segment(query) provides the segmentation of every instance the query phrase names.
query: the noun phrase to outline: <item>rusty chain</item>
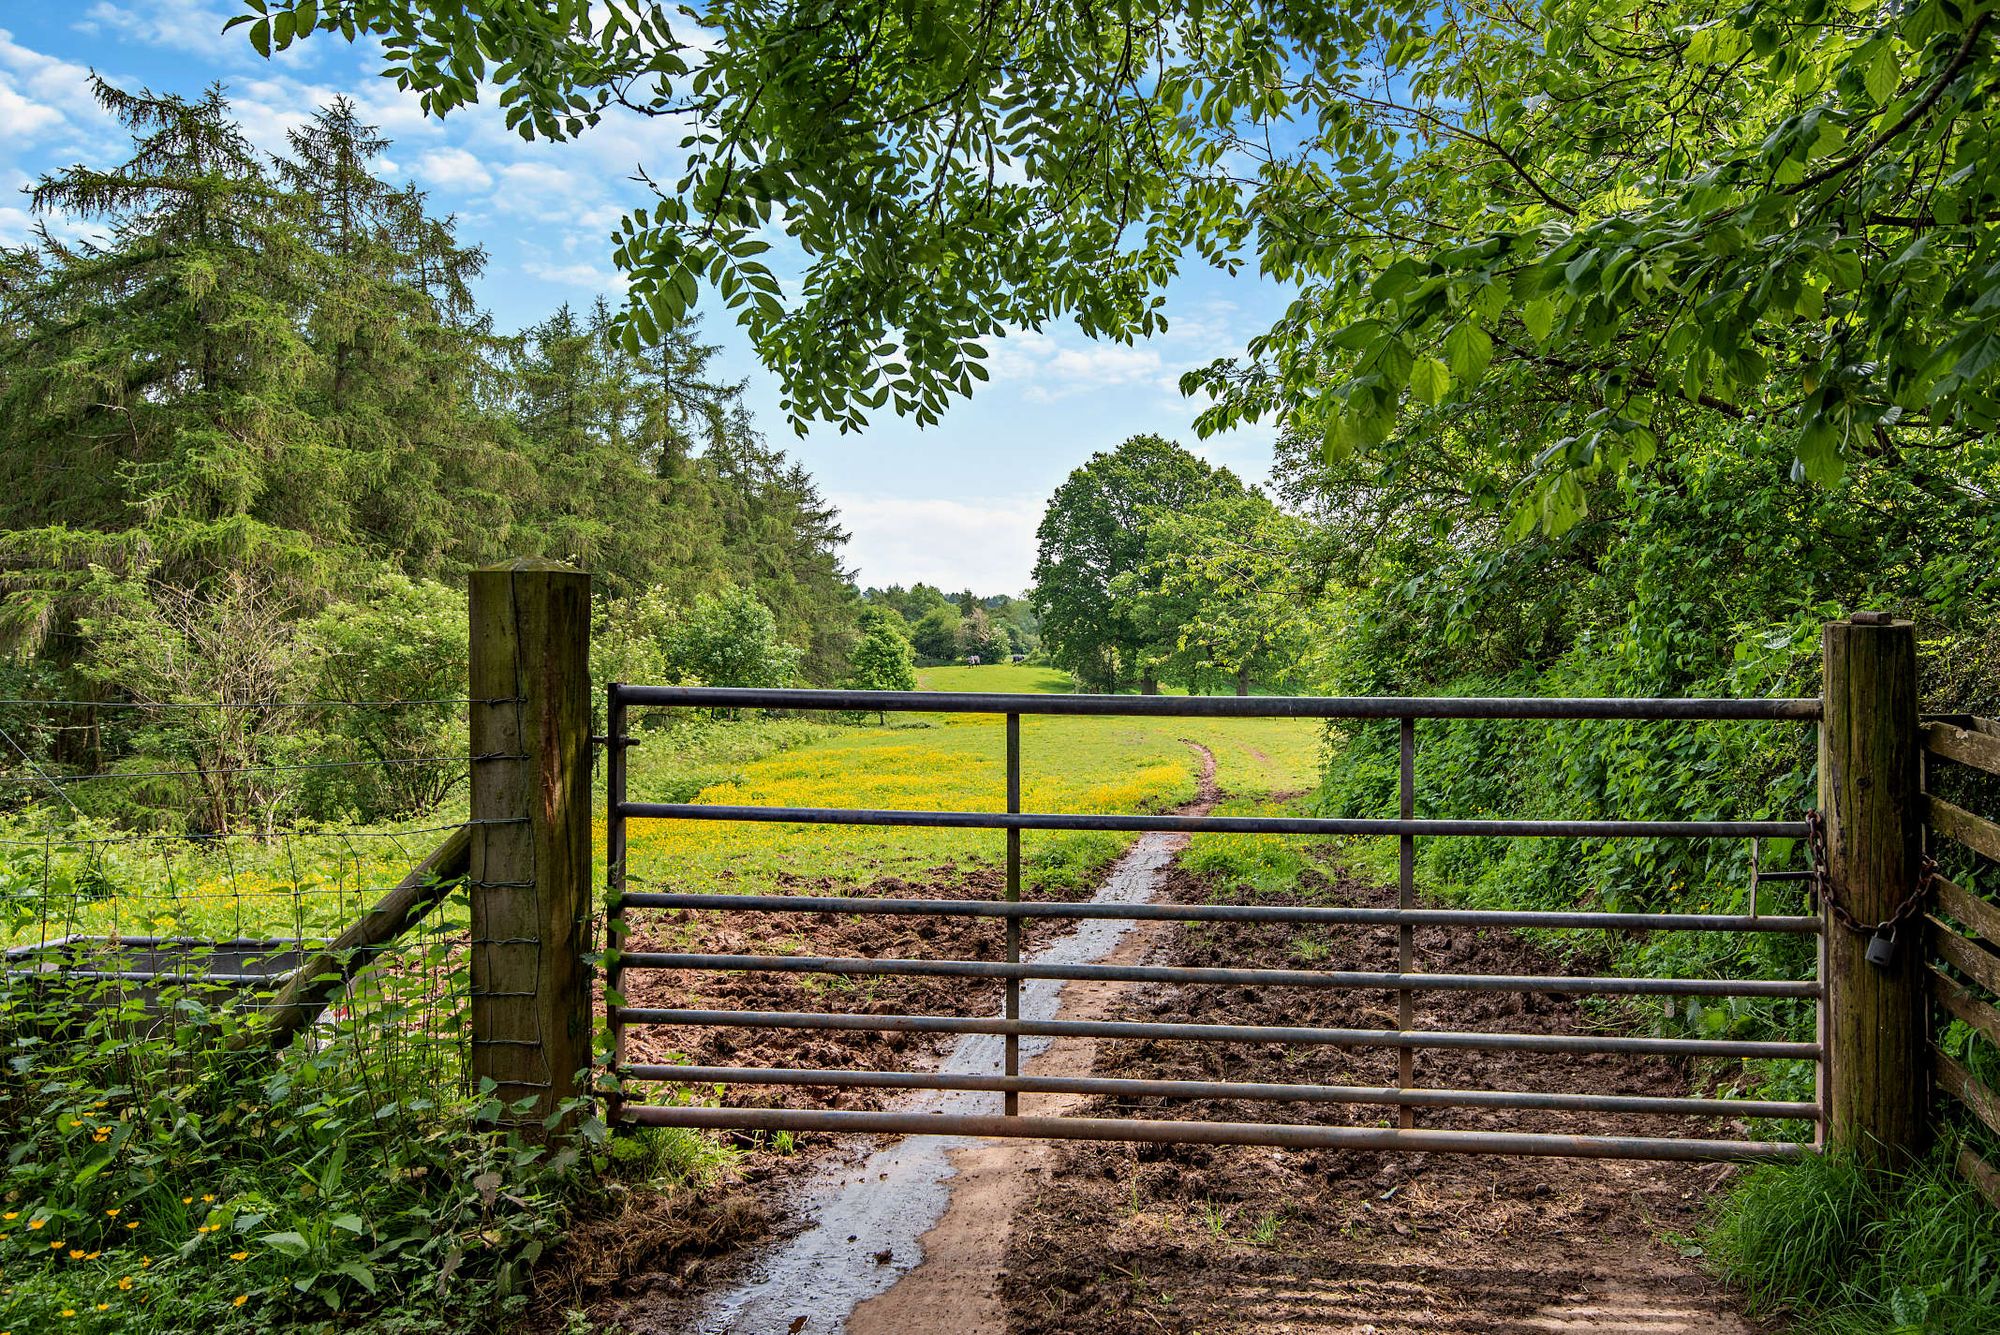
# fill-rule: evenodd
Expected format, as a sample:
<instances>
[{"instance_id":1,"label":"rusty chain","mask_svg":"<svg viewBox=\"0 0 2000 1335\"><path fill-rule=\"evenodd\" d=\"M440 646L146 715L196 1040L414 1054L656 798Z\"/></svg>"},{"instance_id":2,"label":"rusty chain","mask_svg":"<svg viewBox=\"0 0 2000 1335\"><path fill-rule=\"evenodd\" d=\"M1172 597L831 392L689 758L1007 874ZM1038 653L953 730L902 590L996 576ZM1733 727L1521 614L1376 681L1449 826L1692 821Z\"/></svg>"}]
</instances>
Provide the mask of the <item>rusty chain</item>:
<instances>
[{"instance_id":1,"label":"rusty chain","mask_svg":"<svg viewBox=\"0 0 2000 1335\"><path fill-rule=\"evenodd\" d=\"M1844 927L1859 936L1874 937L1894 933L1902 924L1917 915L1929 898L1939 876L1937 864L1929 854L1923 855L1916 883L1889 917L1878 922L1865 922L1857 918L1835 895L1827 869L1828 859L1824 814L1817 809L1806 812L1809 857L1811 864L1811 883L1834 918Z\"/></svg>"}]
</instances>

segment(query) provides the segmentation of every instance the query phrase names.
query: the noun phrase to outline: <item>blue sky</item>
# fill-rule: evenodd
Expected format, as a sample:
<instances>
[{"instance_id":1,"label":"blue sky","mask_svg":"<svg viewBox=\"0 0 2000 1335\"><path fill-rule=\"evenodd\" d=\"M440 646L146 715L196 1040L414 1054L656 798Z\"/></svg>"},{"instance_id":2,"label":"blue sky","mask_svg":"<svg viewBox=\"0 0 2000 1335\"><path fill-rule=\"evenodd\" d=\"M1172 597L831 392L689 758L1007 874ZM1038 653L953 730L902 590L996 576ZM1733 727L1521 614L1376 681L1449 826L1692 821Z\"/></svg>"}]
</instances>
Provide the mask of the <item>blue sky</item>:
<instances>
[{"instance_id":1,"label":"blue sky","mask_svg":"<svg viewBox=\"0 0 2000 1335\"><path fill-rule=\"evenodd\" d=\"M645 197L631 178L641 164L670 177L676 128L631 120L603 127L571 144L526 143L504 128L490 103L431 120L378 73L370 48L317 38L265 62L221 24L239 9L226 0L86 0L54 5L0 3L0 242L22 242L32 223L19 190L47 170L81 160L102 165L121 159L127 139L94 105L84 79L93 68L115 83L188 93L221 79L253 141L275 150L288 129L339 92L355 97L366 117L395 139L384 174L415 181L492 257L479 294L504 329L538 320L565 300L583 306L600 293L618 296L608 234L625 209ZM760 427L810 468L854 535L847 556L862 584L926 582L990 592L1020 590L1027 582L1042 504L1071 468L1136 431L1160 432L1255 481L1267 472L1274 433L1267 425L1197 442L1191 424L1200 405L1178 394L1180 372L1240 349L1279 314L1287 297L1276 285L1192 266L1169 292L1169 333L1136 347L1092 342L1069 327L1019 333L993 347L992 380L929 430L884 414L860 435L821 430L797 439L778 414L778 384L719 310L706 320L725 374L746 379Z\"/></svg>"}]
</instances>

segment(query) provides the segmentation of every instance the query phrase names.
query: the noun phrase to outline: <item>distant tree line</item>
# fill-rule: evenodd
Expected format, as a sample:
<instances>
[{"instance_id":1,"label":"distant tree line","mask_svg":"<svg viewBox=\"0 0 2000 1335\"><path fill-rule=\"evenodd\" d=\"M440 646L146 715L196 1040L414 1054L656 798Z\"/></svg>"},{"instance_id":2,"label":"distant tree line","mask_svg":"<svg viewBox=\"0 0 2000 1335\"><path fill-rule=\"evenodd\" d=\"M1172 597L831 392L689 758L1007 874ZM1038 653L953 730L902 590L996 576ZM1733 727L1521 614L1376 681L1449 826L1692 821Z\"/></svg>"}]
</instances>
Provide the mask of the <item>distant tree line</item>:
<instances>
[{"instance_id":1,"label":"distant tree line","mask_svg":"<svg viewBox=\"0 0 2000 1335\"><path fill-rule=\"evenodd\" d=\"M866 588L860 596L867 605L893 611L905 625L917 658L929 666L973 660L988 664L1035 656L1040 646L1040 620L1030 600L1003 594L980 596L967 589L951 597L936 587L919 581L909 587Z\"/></svg>"}]
</instances>

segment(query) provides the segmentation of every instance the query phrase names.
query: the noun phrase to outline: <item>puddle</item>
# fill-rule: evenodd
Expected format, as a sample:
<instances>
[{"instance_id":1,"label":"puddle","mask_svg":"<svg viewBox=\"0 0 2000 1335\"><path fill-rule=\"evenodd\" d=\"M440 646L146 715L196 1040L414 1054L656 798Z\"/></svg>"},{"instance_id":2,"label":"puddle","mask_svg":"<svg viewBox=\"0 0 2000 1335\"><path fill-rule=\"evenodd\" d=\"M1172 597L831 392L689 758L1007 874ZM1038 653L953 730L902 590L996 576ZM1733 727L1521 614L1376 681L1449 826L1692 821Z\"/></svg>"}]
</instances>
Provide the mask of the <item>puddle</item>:
<instances>
[{"instance_id":1,"label":"puddle","mask_svg":"<svg viewBox=\"0 0 2000 1335\"><path fill-rule=\"evenodd\" d=\"M705 1335L774 1335L779 1332L822 1335L843 1331L856 1305L889 1289L922 1259L919 1241L942 1217L950 1201L951 1152L973 1142L962 1136L911 1136L897 1140L856 1164L828 1166L803 1188L797 1210L815 1223L754 1262L746 1279L704 1307L690 1328ZM1150 901L1185 836L1153 833L1142 835L1110 870L1093 903L1140 903ZM1030 958L1043 963L1088 964L1107 958L1135 925L1130 921L1088 919ZM1002 1035L962 1035L938 1068L949 1074L999 1074L1003 1064ZM987 1091L930 1091L899 1105L899 1110L961 1114L999 1114L1004 1095ZM1049 1020L1059 1011L1064 982L1044 979L1023 982L1019 1006L1024 1020ZM1019 1042L1023 1065L1049 1048L1052 1038L1023 1036Z\"/></svg>"}]
</instances>

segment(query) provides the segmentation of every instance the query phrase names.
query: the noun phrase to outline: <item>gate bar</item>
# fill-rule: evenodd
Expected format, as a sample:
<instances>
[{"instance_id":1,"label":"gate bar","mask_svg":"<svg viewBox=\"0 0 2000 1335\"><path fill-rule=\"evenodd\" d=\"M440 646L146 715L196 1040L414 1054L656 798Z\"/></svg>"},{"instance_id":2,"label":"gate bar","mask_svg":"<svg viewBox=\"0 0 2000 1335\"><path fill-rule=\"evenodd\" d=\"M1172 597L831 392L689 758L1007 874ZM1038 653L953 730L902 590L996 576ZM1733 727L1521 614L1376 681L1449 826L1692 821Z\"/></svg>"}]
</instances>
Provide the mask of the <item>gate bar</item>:
<instances>
[{"instance_id":1,"label":"gate bar","mask_svg":"<svg viewBox=\"0 0 2000 1335\"><path fill-rule=\"evenodd\" d=\"M1559 992L1592 995L1663 995L1810 998L1820 996L1820 984L1811 980L1795 980L1460 974L1135 965L1074 964L936 959L873 958L631 952L623 955L620 963L627 969L818 973L854 976L955 976L1001 979L1016 983L1023 979L1201 984L1233 984L1413 991Z\"/></svg>"},{"instance_id":2,"label":"gate bar","mask_svg":"<svg viewBox=\"0 0 2000 1335\"><path fill-rule=\"evenodd\" d=\"M1460 909L1401 909L1329 906L1058 902L1018 902L880 897L813 896L635 891L623 896L624 906L636 908L1015 918L1286 922L1381 926L1405 923L1451 927L1512 927L1548 929L1665 930L1815 934L1822 929L1818 916L1792 916Z\"/></svg>"},{"instance_id":3,"label":"gate bar","mask_svg":"<svg viewBox=\"0 0 2000 1335\"><path fill-rule=\"evenodd\" d=\"M1414 793L1415 719L1406 716L1399 721L1399 819L1409 822L1415 818ZM1398 908L1408 911L1417 907L1414 876L1415 836L1405 832L1398 840ZM1415 927L1406 919L1398 923L1398 974L1409 975L1415 970ZM1397 1029L1408 1031L1415 1027L1415 992L1405 985L1397 993ZM1403 1048L1397 1052L1397 1087L1405 1091L1415 1088L1415 1049ZM1398 1106L1398 1127L1409 1130L1416 1126L1415 1107L1405 1104Z\"/></svg>"},{"instance_id":4,"label":"gate bar","mask_svg":"<svg viewBox=\"0 0 2000 1335\"><path fill-rule=\"evenodd\" d=\"M1021 809L1021 717L1017 711L1005 715L1006 773L1006 800L1008 813L1019 813ZM1006 830L1006 870L1005 897L1008 902L1019 902L1021 895L1021 831L1017 827ZM1023 926L1021 917L1011 916L1004 921L1004 947L1008 964L1018 970L1021 957ZM1003 1012L1006 1019L1020 1019L1020 980L1027 975L1011 971L1007 977ZM1003 1067L1006 1077L1019 1076L1019 1035L1010 1033L1004 1039ZM1004 1099L1004 1111L1008 1116L1018 1115L1018 1094L1009 1090Z\"/></svg>"},{"instance_id":5,"label":"gate bar","mask_svg":"<svg viewBox=\"0 0 2000 1335\"><path fill-rule=\"evenodd\" d=\"M1135 1141L1152 1143L1277 1145L1282 1147L1504 1154L1525 1156L1694 1161L1738 1161L1800 1158L1811 1151L1798 1143L1358 1127L1035 1116L967 1115L640 1105L626 1109L627 1123L667 1127L947 1135L1011 1138Z\"/></svg>"},{"instance_id":6,"label":"gate bar","mask_svg":"<svg viewBox=\"0 0 2000 1335\"><path fill-rule=\"evenodd\" d=\"M624 1060L625 1036L617 1005L622 1004L624 953L629 928L625 918L628 844L626 820L619 812L627 793L627 752L631 742L627 730L627 707L616 682L607 689L606 763L607 767L606 880L605 915L607 950L604 983L607 1005L608 1063L614 1075L605 1091L607 1123L618 1122L624 1102L614 1073Z\"/></svg>"},{"instance_id":7,"label":"gate bar","mask_svg":"<svg viewBox=\"0 0 2000 1335\"><path fill-rule=\"evenodd\" d=\"M1731 1116L1816 1121L1821 1112L1815 1103L1739 1099L1555 1093L1512 1091L1307 1085L1273 1083L1051 1076L1012 1077L851 1069L747 1068L635 1064L623 1068L621 1074L640 1080L703 1085L726 1084L1007 1092L1342 1104L1380 1104L1416 1107L1482 1107L1521 1110L1583 1111L1684 1116Z\"/></svg>"},{"instance_id":8,"label":"gate bar","mask_svg":"<svg viewBox=\"0 0 2000 1335\"><path fill-rule=\"evenodd\" d=\"M1400 1048L1407 1047L1559 1053L1618 1053L1728 1057L1819 1058L1819 1043L1724 1039L1677 1039L1646 1037L1224 1025L1155 1022L1031 1020L894 1014L849 1014L620 1007L617 1014L626 1024L854 1031L880 1031L1068 1037L1094 1037Z\"/></svg>"},{"instance_id":9,"label":"gate bar","mask_svg":"<svg viewBox=\"0 0 2000 1335\"><path fill-rule=\"evenodd\" d=\"M1658 698L1135 696L1076 694L1029 695L999 693L616 685L614 695L632 706L784 709L806 711L1206 717L1519 719L1524 720L1602 719L1706 721L1819 720L1824 708L1819 698Z\"/></svg>"},{"instance_id":10,"label":"gate bar","mask_svg":"<svg viewBox=\"0 0 2000 1335\"><path fill-rule=\"evenodd\" d=\"M1809 822L1798 820L1589 820L1397 819L1293 817L1240 817L860 809L627 802L617 805L617 814L629 818L742 822L1019 830L1023 829L1189 833L1599 838L1807 837Z\"/></svg>"}]
</instances>

